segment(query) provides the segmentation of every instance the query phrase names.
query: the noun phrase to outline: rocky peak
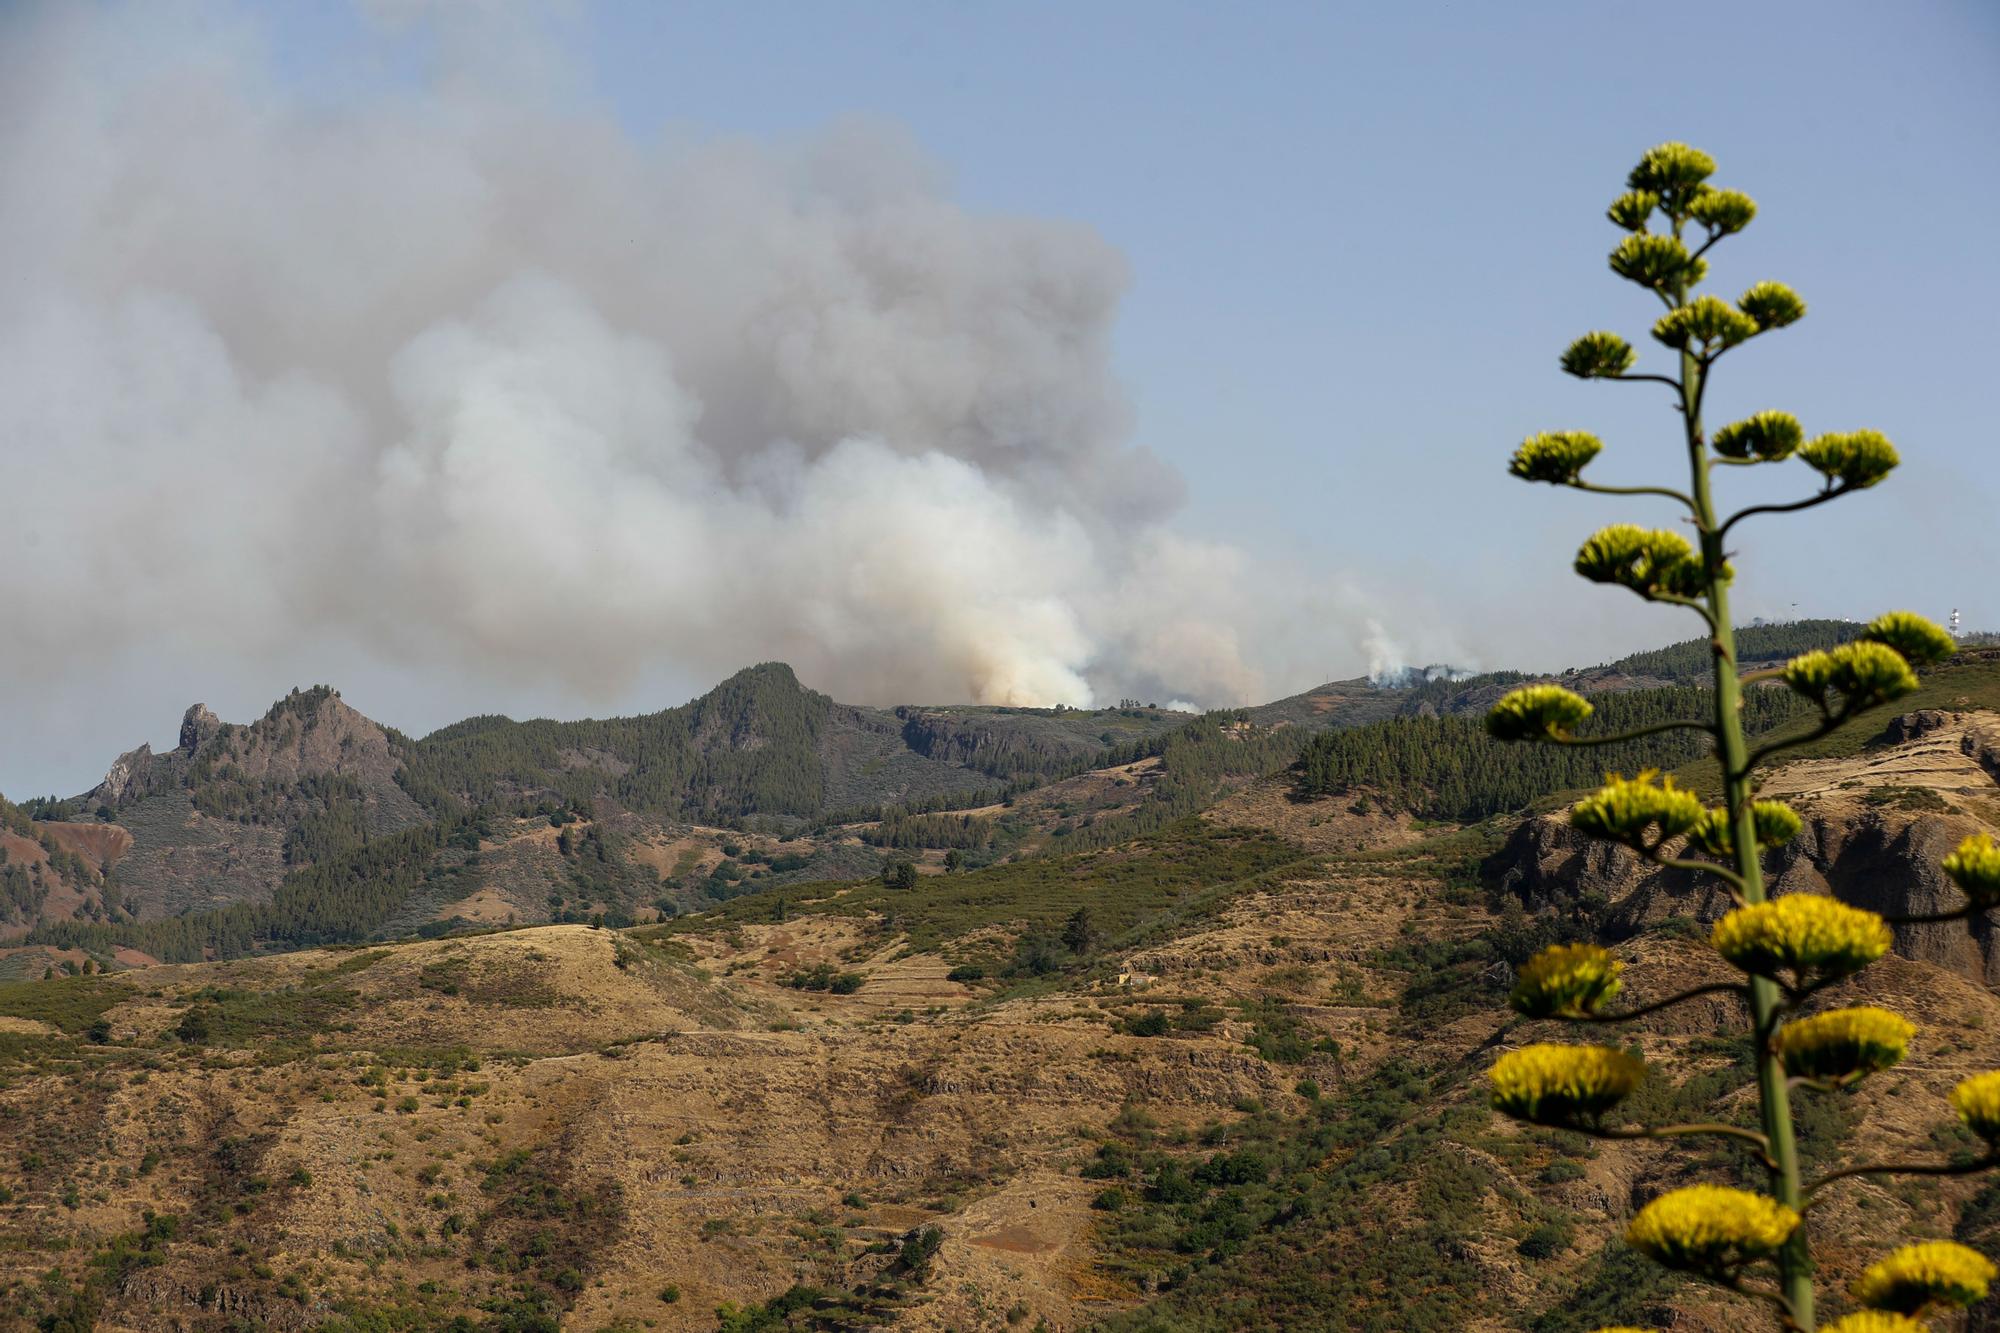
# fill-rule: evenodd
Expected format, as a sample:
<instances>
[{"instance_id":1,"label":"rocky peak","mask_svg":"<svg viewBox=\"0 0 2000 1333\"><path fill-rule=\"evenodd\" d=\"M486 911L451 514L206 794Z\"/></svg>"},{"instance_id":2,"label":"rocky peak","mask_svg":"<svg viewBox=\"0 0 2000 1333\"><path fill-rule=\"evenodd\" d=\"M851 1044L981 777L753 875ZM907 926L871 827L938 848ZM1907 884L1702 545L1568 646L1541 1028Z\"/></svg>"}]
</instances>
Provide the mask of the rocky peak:
<instances>
[{"instance_id":1,"label":"rocky peak","mask_svg":"<svg viewBox=\"0 0 2000 1333\"><path fill-rule=\"evenodd\" d=\"M179 748L181 752L191 757L201 745L220 730L223 724L217 715L200 702L190 706L185 713L179 732Z\"/></svg>"},{"instance_id":2,"label":"rocky peak","mask_svg":"<svg viewBox=\"0 0 2000 1333\"><path fill-rule=\"evenodd\" d=\"M109 769L102 783L90 794L104 804L117 805L136 780L142 778L149 768L153 757L149 744L143 744L136 749L120 756Z\"/></svg>"}]
</instances>

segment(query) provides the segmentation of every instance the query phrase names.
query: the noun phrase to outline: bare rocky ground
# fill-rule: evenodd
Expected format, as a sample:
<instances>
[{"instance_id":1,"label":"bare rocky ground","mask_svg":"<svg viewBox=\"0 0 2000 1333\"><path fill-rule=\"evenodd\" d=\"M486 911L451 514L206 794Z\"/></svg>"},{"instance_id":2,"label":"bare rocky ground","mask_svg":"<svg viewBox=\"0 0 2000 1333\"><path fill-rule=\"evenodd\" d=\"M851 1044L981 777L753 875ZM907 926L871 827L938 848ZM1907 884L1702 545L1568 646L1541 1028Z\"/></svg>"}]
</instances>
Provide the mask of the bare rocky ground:
<instances>
[{"instance_id":1,"label":"bare rocky ground","mask_svg":"<svg viewBox=\"0 0 2000 1333\"><path fill-rule=\"evenodd\" d=\"M1465 841L1328 802L1295 806L1276 784L1255 784L1210 812L1211 821L1271 829L1301 850L1296 866L1253 883L1215 910L1069 979L1037 984L952 981L946 952L916 952L866 918L818 914L686 934L547 925L464 938L17 984L0 1009L0 1326L24 1326L83 1310L102 1330L325 1329L536 1328L506 1321L529 1299L570 1330L716 1329L718 1307L768 1301L798 1284L870 1296L873 1320L913 1329L1081 1328L1122 1318L1162 1290L1113 1243L1117 1222L1085 1168L1125 1123L1189 1156L1257 1115L1299 1116L1367 1091L1398 1064L1415 1066L1426 1088L1375 1142L1335 1147L1314 1169L1336 1172L1426 1125L1458 1124L1369 1191L1364 1211L1293 1223L1301 1264L1334 1268L1366 1252L1433 1243L1435 1172L1485 1183L1453 1206L1452 1258L1479 1288L1454 1328L1524 1329L1596 1288L1626 1217L1653 1194L1722 1167L1658 1143L1574 1144L1482 1115L1481 1071L1505 1047L1559 1035L1506 1013L1507 963L1475 948L1520 917L1462 880ZM1792 886L1860 893L1867 874L1908 884L1937 839L1992 820L1987 717L1913 722L1901 746L1783 770L1768 788L1806 807L1813 832L1782 868ZM1983 954L1913 936L1830 1003L1879 1003L1910 1016L1921 1033L1905 1065L1811 1112L1822 1166L1868 1154L1936 1160L1966 1146L1943 1101L1956 1079L2000 1064L2000 1013ZM1828 1292L1878 1256L1888 1237L1964 1234L1980 1181L1868 1181L1839 1184L1813 1216ZM1515 839L1509 892L1553 912L1586 889L1634 923L1712 915L1701 895L1532 829ZM1713 1116L1743 1101L1717 1033L1738 1025L1727 1000L1664 1013L1626 1034L1685 1091L1715 1073ZM1635 996L1660 995L1718 975L1695 929L1652 929L1617 945ZM1745 1306L1683 1286L1666 1297L1660 1326L1702 1333L1744 1328ZM851 994L795 989L785 981L821 964L862 977ZM1260 1047L1259 1012L1282 1014L1305 1045L1282 1055ZM1131 1020L1156 1012L1202 1018L1159 1036L1134 1035ZM927 1262L901 1267L900 1248L934 1224L942 1242ZM1362 1327L1362 1312L1330 1309L1289 1326ZM1564 1223L1544 1253L1523 1253L1524 1236L1551 1217ZM1942 810L1921 798L1869 799L1884 788L1934 791Z\"/></svg>"}]
</instances>

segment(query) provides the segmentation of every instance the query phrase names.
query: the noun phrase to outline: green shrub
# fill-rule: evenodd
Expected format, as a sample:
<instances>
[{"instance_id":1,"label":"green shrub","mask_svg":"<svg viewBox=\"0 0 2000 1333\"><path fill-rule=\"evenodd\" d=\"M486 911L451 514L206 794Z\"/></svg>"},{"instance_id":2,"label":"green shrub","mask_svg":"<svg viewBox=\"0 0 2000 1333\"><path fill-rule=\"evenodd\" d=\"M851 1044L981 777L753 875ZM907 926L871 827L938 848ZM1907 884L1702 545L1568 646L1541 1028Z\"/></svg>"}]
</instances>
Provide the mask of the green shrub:
<instances>
[{"instance_id":1,"label":"green shrub","mask_svg":"<svg viewBox=\"0 0 2000 1333\"><path fill-rule=\"evenodd\" d=\"M1517 1245L1518 1252L1527 1258L1538 1260L1547 1259L1567 1249L1573 1241L1573 1228L1564 1223L1550 1221L1541 1223L1532 1228Z\"/></svg>"}]
</instances>

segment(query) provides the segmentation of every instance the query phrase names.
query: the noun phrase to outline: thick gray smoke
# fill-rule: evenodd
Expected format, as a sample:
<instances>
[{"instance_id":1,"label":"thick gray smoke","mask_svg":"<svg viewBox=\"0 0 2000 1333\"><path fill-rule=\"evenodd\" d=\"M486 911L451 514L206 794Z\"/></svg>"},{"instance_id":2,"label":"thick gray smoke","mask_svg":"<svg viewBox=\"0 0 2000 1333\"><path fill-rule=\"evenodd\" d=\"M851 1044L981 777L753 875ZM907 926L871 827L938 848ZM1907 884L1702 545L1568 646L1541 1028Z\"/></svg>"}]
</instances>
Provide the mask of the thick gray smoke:
<instances>
[{"instance_id":1,"label":"thick gray smoke","mask_svg":"<svg viewBox=\"0 0 2000 1333\"><path fill-rule=\"evenodd\" d=\"M1348 593L1304 584L1165 526L1182 497L1175 473L1133 442L1108 352L1126 266L1091 230L1055 221L973 215L953 202L935 166L890 127L845 124L796 143L703 138L639 143L496 21L445 33L434 78L351 101L305 96L274 72L255 29L227 7L150 5L17 10L0 21L0 431L7 519L0 529L0 677L19 698L96 662L277 653L304 640L357 645L374 659L469 680L535 680L583 700L613 700L664 661L698 679L775 657L839 697L1079 704L1125 692L1234 704L1348 659Z\"/></svg>"}]
</instances>

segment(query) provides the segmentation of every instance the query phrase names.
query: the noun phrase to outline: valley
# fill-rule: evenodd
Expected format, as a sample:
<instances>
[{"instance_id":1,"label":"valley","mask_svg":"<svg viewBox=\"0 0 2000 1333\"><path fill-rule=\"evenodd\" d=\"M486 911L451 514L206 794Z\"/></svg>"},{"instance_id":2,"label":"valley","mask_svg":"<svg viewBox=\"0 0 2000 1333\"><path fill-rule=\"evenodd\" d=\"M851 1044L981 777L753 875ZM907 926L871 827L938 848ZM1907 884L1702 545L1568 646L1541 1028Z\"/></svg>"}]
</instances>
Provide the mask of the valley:
<instances>
[{"instance_id":1,"label":"valley","mask_svg":"<svg viewBox=\"0 0 2000 1333\"><path fill-rule=\"evenodd\" d=\"M1571 834L1561 773L1469 766L1488 785L1455 794L1430 786L1428 752L1471 742L1438 728L1491 702L1481 681L1319 691L1352 730L1309 729L1300 703L1198 719L1140 708L1090 716L927 710L914 744L761 668L675 719L611 724L473 722L415 742L352 714L333 692L302 691L247 728L192 715L193 747L120 759L115 779L64 811L10 806L7 864L25 871L0 1001L0 1311L29 1328L326 1330L1217 1329L1246 1327L1576 1333L1619 1322L1723 1333L1738 1309L1643 1264L1614 1239L1632 1208L1689 1177L1748 1167L1727 1149L1700 1156L1513 1125L1487 1111L1484 1068L1543 1029L1506 1008L1514 969L1544 944L1590 938L1613 947L1639 1000L1710 979L1718 964L1699 936L1725 905L1682 878ZM1830 891L1892 914L1937 906L1936 856L1966 832L2000 827L2000 653L1970 650L1878 721L1800 749L1768 779L1806 821L1773 863L1780 888ZM2000 1063L1990 928L1899 927L1894 955L1841 992L1910 1014L1922 1033L1911 1058L1868 1090L1803 1102L1804 1151L1816 1165L1846 1161L1859 1135L1911 1157L1948 1159L1968 1146L1941 1099L1958 1077ZM1975 1178L1934 1189L1855 1181L1830 1196L1819 1224L1830 1293L1871 1257L1884 1229L1995 1247L2000 1195ZM1747 1050L1717 1036L1725 1000L1636 1022L1629 1035L1673 1074L1639 1093L1646 1117L1750 1115ZM1286 765L1317 735L1365 738L1366 780ZM1649 674L1602 668L1633 708L1677 684L1670 655Z\"/></svg>"}]
</instances>

